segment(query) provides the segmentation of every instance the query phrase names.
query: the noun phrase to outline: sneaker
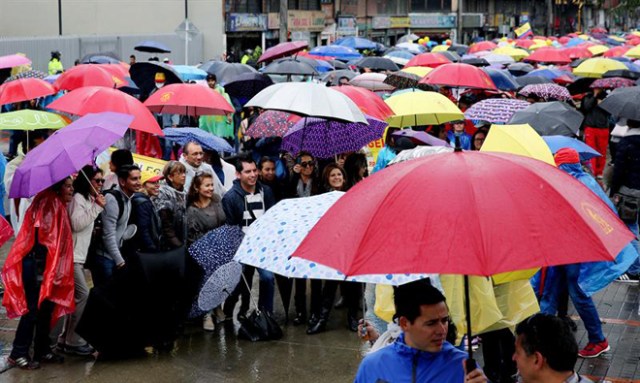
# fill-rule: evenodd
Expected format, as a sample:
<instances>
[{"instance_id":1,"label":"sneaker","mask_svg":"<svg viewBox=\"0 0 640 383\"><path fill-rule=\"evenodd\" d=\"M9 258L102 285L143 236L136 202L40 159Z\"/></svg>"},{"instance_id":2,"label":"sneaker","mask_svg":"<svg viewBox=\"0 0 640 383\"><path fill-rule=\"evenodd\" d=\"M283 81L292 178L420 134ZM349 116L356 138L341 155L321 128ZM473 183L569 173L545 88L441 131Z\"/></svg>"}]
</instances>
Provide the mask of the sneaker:
<instances>
[{"instance_id":1,"label":"sneaker","mask_svg":"<svg viewBox=\"0 0 640 383\"><path fill-rule=\"evenodd\" d=\"M26 357L22 357L16 358L9 357L7 360L7 363L10 368L13 367L18 367L25 370L33 370L38 369L40 368L40 364L36 361L30 360Z\"/></svg>"},{"instance_id":2,"label":"sneaker","mask_svg":"<svg viewBox=\"0 0 640 383\"><path fill-rule=\"evenodd\" d=\"M206 313L203 319L203 329L206 331L214 331L215 327L212 317L211 313Z\"/></svg>"},{"instance_id":3,"label":"sneaker","mask_svg":"<svg viewBox=\"0 0 640 383\"><path fill-rule=\"evenodd\" d=\"M578 355L583 358L595 358L601 355L601 354L610 350L610 347L606 339L601 342L597 343L593 343L589 342L586 347L578 352Z\"/></svg>"},{"instance_id":4,"label":"sneaker","mask_svg":"<svg viewBox=\"0 0 640 383\"><path fill-rule=\"evenodd\" d=\"M223 323L226 319L226 316L223 311L221 307L214 308L215 322L217 324Z\"/></svg>"},{"instance_id":5,"label":"sneaker","mask_svg":"<svg viewBox=\"0 0 640 383\"><path fill-rule=\"evenodd\" d=\"M621 275L616 279L617 282L628 283L638 283L640 280L640 274L637 274L625 273Z\"/></svg>"},{"instance_id":6,"label":"sneaker","mask_svg":"<svg viewBox=\"0 0 640 383\"><path fill-rule=\"evenodd\" d=\"M91 355L96 351L93 347L88 344L85 344L80 346L76 346L64 345L62 349L63 353L81 356L87 356ZM59 344L58 347L60 346Z\"/></svg>"}]
</instances>

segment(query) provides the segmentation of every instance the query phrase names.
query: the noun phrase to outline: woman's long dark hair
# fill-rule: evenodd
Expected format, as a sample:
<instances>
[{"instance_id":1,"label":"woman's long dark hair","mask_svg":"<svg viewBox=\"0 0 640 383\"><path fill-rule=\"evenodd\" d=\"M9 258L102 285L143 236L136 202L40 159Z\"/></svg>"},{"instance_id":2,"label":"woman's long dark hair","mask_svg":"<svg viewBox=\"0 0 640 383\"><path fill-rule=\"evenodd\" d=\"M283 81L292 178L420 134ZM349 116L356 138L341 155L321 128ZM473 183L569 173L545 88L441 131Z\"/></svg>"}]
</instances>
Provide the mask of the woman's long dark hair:
<instances>
[{"instance_id":1,"label":"woman's long dark hair","mask_svg":"<svg viewBox=\"0 0 640 383\"><path fill-rule=\"evenodd\" d=\"M364 177L368 176L367 164L367 160L365 154L357 152L349 155L345 160L344 167L347 177L345 190L348 190L363 179L360 175L360 170L364 168L365 172Z\"/></svg>"},{"instance_id":2,"label":"woman's long dark hair","mask_svg":"<svg viewBox=\"0 0 640 383\"><path fill-rule=\"evenodd\" d=\"M191 206L198 200L199 196L198 189L203 183L206 178L209 178L213 180L213 175L209 173L198 173L193 179L187 195L187 206ZM215 201L216 194L214 189L214 194L213 198Z\"/></svg>"},{"instance_id":3,"label":"woman's long dark hair","mask_svg":"<svg viewBox=\"0 0 640 383\"><path fill-rule=\"evenodd\" d=\"M91 165L87 165L82 168L80 172L73 182L74 192L82 195L85 199L89 199L90 192L92 188L90 182L98 173L102 174L103 172L100 168L95 168ZM81 173L85 173L86 177Z\"/></svg>"},{"instance_id":4,"label":"woman's long dark hair","mask_svg":"<svg viewBox=\"0 0 640 383\"><path fill-rule=\"evenodd\" d=\"M346 187L346 174L344 169L335 163L329 163L324 169L322 173L322 179L321 177L323 192L333 191L329 182L330 174L334 169L339 169L342 174L343 178L343 184L339 191L344 191Z\"/></svg>"}]
</instances>

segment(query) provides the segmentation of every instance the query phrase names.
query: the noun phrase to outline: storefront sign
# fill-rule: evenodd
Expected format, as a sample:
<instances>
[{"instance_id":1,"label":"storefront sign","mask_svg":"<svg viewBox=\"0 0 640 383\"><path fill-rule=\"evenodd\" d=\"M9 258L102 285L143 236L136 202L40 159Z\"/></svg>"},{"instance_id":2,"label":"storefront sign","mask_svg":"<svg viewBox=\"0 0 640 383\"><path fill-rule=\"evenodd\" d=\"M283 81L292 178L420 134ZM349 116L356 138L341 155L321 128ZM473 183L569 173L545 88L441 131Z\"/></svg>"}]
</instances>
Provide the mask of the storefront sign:
<instances>
[{"instance_id":1,"label":"storefront sign","mask_svg":"<svg viewBox=\"0 0 640 383\"><path fill-rule=\"evenodd\" d=\"M338 23L336 31L337 34L345 36L352 36L356 35L357 31L357 20L353 17L338 17Z\"/></svg>"},{"instance_id":2,"label":"storefront sign","mask_svg":"<svg viewBox=\"0 0 640 383\"><path fill-rule=\"evenodd\" d=\"M455 28L456 24L456 15L454 14L423 13L409 14L411 28Z\"/></svg>"},{"instance_id":3,"label":"storefront sign","mask_svg":"<svg viewBox=\"0 0 640 383\"><path fill-rule=\"evenodd\" d=\"M391 18L387 16L377 16L372 18L372 28L375 29L387 29L391 27Z\"/></svg>"},{"instance_id":4,"label":"storefront sign","mask_svg":"<svg viewBox=\"0 0 640 383\"><path fill-rule=\"evenodd\" d=\"M324 29L325 23L325 14L321 11L288 11L288 31L299 31L320 32ZM268 29L280 29L280 20L279 13L268 13Z\"/></svg>"},{"instance_id":5,"label":"storefront sign","mask_svg":"<svg viewBox=\"0 0 640 383\"><path fill-rule=\"evenodd\" d=\"M408 17L390 17L390 28L406 28L410 27L410 18Z\"/></svg>"},{"instance_id":6,"label":"storefront sign","mask_svg":"<svg viewBox=\"0 0 640 383\"><path fill-rule=\"evenodd\" d=\"M226 32L257 31L263 31L267 29L267 15L265 14L232 13L227 15Z\"/></svg>"}]
</instances>

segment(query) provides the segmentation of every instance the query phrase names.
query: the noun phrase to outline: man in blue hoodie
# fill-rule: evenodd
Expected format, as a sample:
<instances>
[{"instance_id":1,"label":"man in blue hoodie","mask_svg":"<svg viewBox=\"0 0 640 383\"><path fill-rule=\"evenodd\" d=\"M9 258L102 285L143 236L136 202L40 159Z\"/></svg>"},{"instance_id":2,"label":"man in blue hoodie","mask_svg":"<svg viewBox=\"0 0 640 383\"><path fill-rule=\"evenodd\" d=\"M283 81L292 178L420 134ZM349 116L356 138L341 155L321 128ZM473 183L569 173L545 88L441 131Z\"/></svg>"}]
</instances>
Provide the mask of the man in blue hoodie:
<instances>
[{"instance_id":1,"label":"man in blue hoodie","mask_svg":"<svg viewBox=\"0 0 640 383\"><path fill-rule=\"evenodd\" d=\"M249 226L267 210L275 204L275 198L270 188L258 181L258 171L255 161L249 157L239 157L236 163L236 178L231 189L226 192L222 200L222 205L226 218L226 225L239 225L246 234ZM225 303L224 310L226 320L232 320L234 309L239 297L242 296L242 301L238 317L246 316L249 306L250 289L255 269L254 267L245 265L243 273L249 285L249 290L244 282L240 282L232 294ZM258 306L262 310L273 314L273 306L275 287L274 274L266 270L258 269L260 280Z\"/></svg>"},{"instance_id":2,"label":"man in blue hoodie","mask_svg":"<svg viewBox=\"0 0 640 383\"><path fill-rule=\"evenodd\" d=\"M450 318L444 296L440 291L423 280L400 286L394 290L394 300L398 322L404 333L394 343L368 355L362 362L355 379L355 383L402 383L407 382L436 383L478 383L487 382L487 378L479 368L466 374L465 361L467 354L446 341Z\"/></svg>"}]
</instances>

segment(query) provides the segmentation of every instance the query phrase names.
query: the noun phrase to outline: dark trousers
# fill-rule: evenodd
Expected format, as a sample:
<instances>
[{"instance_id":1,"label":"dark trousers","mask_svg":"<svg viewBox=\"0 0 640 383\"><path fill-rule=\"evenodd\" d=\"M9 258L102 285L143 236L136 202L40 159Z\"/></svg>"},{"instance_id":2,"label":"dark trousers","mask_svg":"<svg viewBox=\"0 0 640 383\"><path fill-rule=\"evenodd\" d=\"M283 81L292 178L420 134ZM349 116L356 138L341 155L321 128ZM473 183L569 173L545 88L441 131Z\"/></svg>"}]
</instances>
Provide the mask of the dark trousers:
<instances>
[{"instance_id":1,"label":"dark trousers","mask_svg":"<svg viewBox=\"0 0 640 383\"><path fill-rule=\"evenodd\" d=\"M94 263L91 268L92 279L95 287L104 287L111 279L116 268L115 261L109 258L105 257L101 255L95 255Z\"/></svg>"},{"instance_id":2,"label":"dark trousers","mask_svg":"<svg viewBox=\"0 0 640 383\"><path fill-rule=\"evenodd\" d=\"M38 274L35 260L33 256L29 255L23 259L22 263L23 269L22 274L23 282L27 303L28 312L21 317L17 328L12 351L10 357L14 360L18 358L24 357L28 358L30 346L34 341L34 359L37 360L51 352L49 336L50 332L51 320L54 304L47 300L43 301L38 309L38 303L41 284L38 280ZM34 340L34 329L35 331L35 343Z\"/></svg>"},{"instance_id":3,"label":"dark trousers","mask_svg":"<svg viewBox=\"0 0 640 383\"><path fill-rule=\"evenodd\" d=\"M341 285L344 302L348 310L349 317L356 318L358 313L360 300L362 297L362 284L354 282L342 282L331 280L321 281L323 280L311 280L311 315L318 317L325 316L327 317L333 306L338 286ZM296 292L294 297L294 301L297 313L303 313L306 317L306 279L296 279L295 284Z\"/></svg>"}]
</instances>

